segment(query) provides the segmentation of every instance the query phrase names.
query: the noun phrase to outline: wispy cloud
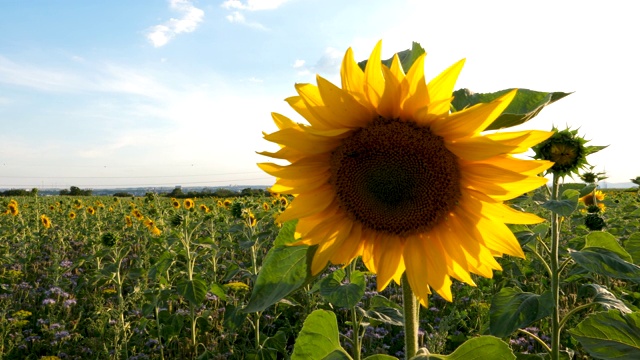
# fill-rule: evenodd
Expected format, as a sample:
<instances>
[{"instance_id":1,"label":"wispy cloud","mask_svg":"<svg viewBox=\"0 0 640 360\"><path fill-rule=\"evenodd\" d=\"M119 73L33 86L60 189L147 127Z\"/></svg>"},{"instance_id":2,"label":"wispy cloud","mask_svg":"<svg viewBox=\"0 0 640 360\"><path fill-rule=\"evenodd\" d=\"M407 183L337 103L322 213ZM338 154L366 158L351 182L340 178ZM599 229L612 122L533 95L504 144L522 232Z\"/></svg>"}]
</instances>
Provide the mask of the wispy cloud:
<instances>
[{"instance_id":1,"label":"wispy cloud","mask_svg":"<svg viewBox=\"0 0 640 360\"><path fill-rule=\"evenodd\" d=\"M246 11L252 12L254 11L273 10L278 8L289 0L248 0L244 1L236 0L226 0L221 5L221 7L231 11L226 17L229 22L241 24L247 26L261 30L268 30L267 27L257 22L247 20L243 12Z\"/></svg>"},{"instance_id":2,"label":"wispy cloud","mask_svg":"<svg viewBox=\"0 0 640 360\"><path fill-rule=\"evenodd\" d=\"M290 0L248 0L244 2L237 0L226 0L221 6L226 9L232 9L254 11L267 10L271 10L276 9Z\"/></svg>"},{"instance_id":3,"label":"wispy cloud","mask_svg":"<svg viewBox=\"0 0 640 360\"><path fill-rule=\"evenodd\" d=\"M235 11L225 17L227 20L232 23L236 23L244 25L261 30L269 30L265 26L259 23L255 22L251 22L247 21L245 17L242 13L238 11Z\"/></svg>"},{"instance_id":4,"label":"wispy cloud","mask_svg":"<svg viewBox=\"0 0 640 360\"><path fill-rule=\"evenodd\" d=\"M306 76L315 73L321 74L324 77L330 77L339 73L340 66L342 61L343 53L332 47L327 47L322 55L314 65L310 66L306 66L306 61L301 59L296 59L292 67L297 71L297 76Z\"/></svg>"},{"instance_id":5,"label":"wispy cloud","mask_svg":"<svg viewBox=\"0 0 640 360\"><path fill-rule=\"evenodd\" d=\"M147 32L146 36L153 46L157 48L165 45L177 35L183 33L189 33L194 31L203 20L205 14L203 10L196 7L188 0L170 0L170 8L175 11L181 13L183 17L177 18L172 18L165 22L151 27Z\"/></svg>"}]
</instances>

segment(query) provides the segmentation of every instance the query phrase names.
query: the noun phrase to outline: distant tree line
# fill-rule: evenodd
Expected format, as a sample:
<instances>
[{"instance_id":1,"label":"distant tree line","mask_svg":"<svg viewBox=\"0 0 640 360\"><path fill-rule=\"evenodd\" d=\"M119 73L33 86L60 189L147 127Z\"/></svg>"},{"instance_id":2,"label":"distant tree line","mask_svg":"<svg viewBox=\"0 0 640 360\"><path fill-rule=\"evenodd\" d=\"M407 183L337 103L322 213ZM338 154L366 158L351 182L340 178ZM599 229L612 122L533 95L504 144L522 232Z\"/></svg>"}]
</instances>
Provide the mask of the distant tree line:
<instances>
[{"instance_id":1,"label":"distant tree line","mask_svg":"<svg viewBox=\"0 0 640 360\"><path fill-rule=\"evenodd\" d=\"M223 198L236 197L244 197L256 195L263 195L266 191L263 189L257 189L247 188L243 189L239 192L227 189L221 188L217 189L214 191L206 188L201 191L195 191L191 190L187 192L184 192L181 187L176 187L170 192L165 194L166 197L179 198L194 198L217 197Z\"/></svg>"},{"instance_id":2,"label":"distant tree line","mask_svg":"<svg viewBox=\"0 0 640 360\"><path fill-rule=\"evenodd\" d=\"M79 187L75 186L71 186L69 190L65 189L60 190L59 195L64 196L91 196L93 191L94 190L88 189L80 189Z\"/></svg>"},{"instance_id":3,"label":"distant tree line","mask_svg":"<svg viewBox=\"0 0 640 360\"><path fill-rule=\"evenodd\" d=\"M0 196L6 197L19 196L37 196L39 190L36 188L31 189L33 190L17 189L13 189L7 190L0 192Z\"/></svg>"}]
</instances>

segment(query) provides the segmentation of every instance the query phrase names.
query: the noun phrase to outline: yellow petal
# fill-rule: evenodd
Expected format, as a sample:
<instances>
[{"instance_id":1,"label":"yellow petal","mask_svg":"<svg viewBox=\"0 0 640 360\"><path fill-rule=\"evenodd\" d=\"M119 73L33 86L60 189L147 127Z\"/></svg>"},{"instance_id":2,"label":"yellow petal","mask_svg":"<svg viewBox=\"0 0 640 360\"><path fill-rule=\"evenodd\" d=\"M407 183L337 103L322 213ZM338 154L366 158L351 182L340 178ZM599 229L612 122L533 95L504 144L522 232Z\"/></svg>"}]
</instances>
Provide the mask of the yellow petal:
<instances>
[{"instance_id":1,"label":"yellow petal","mask_svg":"<svg viewBox=\"0 0 640 360\"><path fill-rule=\"evenodd\" d=\"M345 238L340 246L340 250L335 252L332 258L330 259L332 263L337 264L348 264L356 257L361 253L363 244L361 236L362 232L362 226L358 223L353 223L350 231L349 235Z\"/></svg>"},{"instance_id":2,"label":"yellow petal","mask_svg":"<svg viewBox=\"0 0 640 360\"><path fill-rule=\"evenodd\" d=\"M373 254L377 277L377 285L378 291L382 291L388 284L395 275L402 258L404 243L399 237L384 235L376 238L373 247Z\"/></svg>"},{"instance_id":3,"label":"yellow petal","mask_svg":"<svg viewBox=\"0 0 640 360\"><path fill-rule=\"evenodd\" d=\"M373 107L377 109L381 98L384 92L385 83L382 71L381 52L382 41L378 41L371 54L367 62L364 73L364 93L367 98Z\"/></svg>"},{"instance_id":4,"label":"yellow petal","mask_svg":"<svg viewBox=\"0 0 640 360\"><path fill-rule=\"evenodd\" d=\"M426 82L424 75L424 63L426 54L421 54L416 60L408 71L404 81L405 82L402 86L407 89L407 97L402 105L401 118L408 120L413 118L418 109L424 108L430 104L430 100Z\"/></svg>"},{"instance_id":5,"label":"yellow petal","mask_svg":"<svg viewBox=\"0 0 640 360\"><path fill-rule=\"evenodd\" d=\"M329 164L309 163L295 163L285 166L272 163L258 163L257 165L264 171L269 174L278 178L291 179L312 179L316 177L325 175L328 170L329 172Z\"/></svg>"},{"instance_id":6,"label":"yellow petal","mask_svg":"<svg viewBox=\"0 0 640 360\"><path fill-rule=\"evenodd\" d=\"M554 131L527 130L529 131L509 132L489 134L485 135L489 139L508 145L513 145L518 146L511 153L521 153L526 151L533 146L544 141L553 135Z\"/></svg>"},{"instance_id":7,"label":"yellow petal","mask_svg":"<svg viewBox=\"0 0 640 360\"><path fill-rule=\"evenodd\" d=\"M299 114L304 117L311 126L319 130L330 130L336 128L320 119L319 119L308 109L307 105L300 96L293 96L285 99L285 101Z\"/></svg>"},{"instance_id":8,"label":"yellow petal","mask_svg":"<svg viewBox=\"0 0 640 360\"><path fill-rule=\"evenodd\" d=\"M365 100L364 89L364 72L358 65L354 58L352 49L350 47L346 52L342 62L341 71L342 88L350 93L357 100L364 105L371 105Z\"/></svg>"},{"instance_id":9,"label":"yellow petal","mask_svg":"<svg viewBox=\"0 0 640 360\"><path fill-rule=\"evenodd\" d=\"M468 137L450 141L445 140L445 146L452 152L459 157L466 160L475 161L484 160L496 156L506 154L513 150L515 147L499 143L482 136L475 137Z\"/></svg>"},{"instance_id":10,"label":"yellow petal","mask_svg":"<svg viewBox=\"0 0 640 360\"><path fill-rule=\"evenodd\" d=\"M321 175L315 176L303 181L299 179L278 179L275 183L271 188L270 191L277 193L288 194L294 194L294 195L312 191L327 183L331 175L332 174L328 171Z\"/></svg>"},{"instance_id":11,"label":"yellow petal","mask_svg":"<svg viewBox=\"0 0 640 360\"><path fill-rule=\"evenodd\" d=\"M318 85L318 89L324 103L334 117L333 121L341 127L350 128L363 127L374 119L373 113L367 108L363 106L351 95L318 75L317 79Z\"/></svg>"},{"instance_id":12,"label":"yellow petal","mask_svg":"<svg viewBox=\"0 0 640 360\"><path fill-rule=\"evenodd\" d=\"M510 229L502 223L484 219L480 219L478 226L478 231L483 234L483 241L489 249L499 252L501 254L506 254L523 258L525 257L524 253L519 243Z\"/></svg>"},{"instance_id":13,"label":"yellow petal","mask_svg":"<svg viewBox=\"0 0 640 360\"><path fill-rule=\"evenodd\" d=\"M288 128L263 136L266 140L286 146L290 147L308 154L317 154L329 152L338 147L342 139L336 138L329 138L312 134L293 128Z\"/></svg>"},{"instance_id":14,"label":"yellow petal","mask_svg":"<svg viewBox=\"0 0 640 360\"><path fill-rule=\"evenodd\" d=\"M313 215L327 208L333 201L335 197L335 192L331 186L326 185L311 192L298 195L289 205L285 211L278 216L277 220L280 222L284 222Z\"/></svg>"},{"instance_id":15,"label":"yellow petal","mask_svg":"<svg viewBox=\"0 0 640 360\"><path fill-rule=\"evenodd\" d=\"M435 78L431 80L427 86L429 94L429 98L431 103L429 112L435 114L447 114L450 110L450 103L455 84L466 60L462 59L444 71Z\"/></svg>"},{"instance_id":16,"label":"yellow petal","mask_svg":"<svg viewBox=\"0 0 640 360\"><path fill-rule=\"evenodd\" d=\"M476 135L485 130L506 108L515 96L517 90L513 90L488 103L481 103L454 113L448 116L436 120L431 123L431 129L434 133L447 139L453 139Z\"/></svg>"},{"instance_id":17,"label":"yellow petal","mask_svg":"<svg viewBox=\"0 0 640 360\"><path fill-rule=\"evenodd\" d=\"M428 297L431 293L431 292L428 282L424 279L425 271L425 259L421 252L424 248L421 244L422 238L418 236L410 236L405 244L403 257L405 262L407 279L410 285L412 290L422 305L426 307L428 303Z\"/></svg>"}]
</instances>

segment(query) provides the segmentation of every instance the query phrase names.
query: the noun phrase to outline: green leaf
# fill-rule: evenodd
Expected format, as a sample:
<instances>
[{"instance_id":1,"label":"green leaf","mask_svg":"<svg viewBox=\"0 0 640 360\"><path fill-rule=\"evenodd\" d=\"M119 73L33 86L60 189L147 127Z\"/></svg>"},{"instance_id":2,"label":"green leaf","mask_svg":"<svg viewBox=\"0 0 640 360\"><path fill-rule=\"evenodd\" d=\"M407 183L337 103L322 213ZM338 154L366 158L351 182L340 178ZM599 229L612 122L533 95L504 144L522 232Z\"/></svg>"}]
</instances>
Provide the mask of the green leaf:
<instances>
[{"instance_id":1,"label":"green leaf","mask_svg":"<svg viewBox=\"0 0 640 360\"><path fill-rule=\"evenodd\" d=\"M615 237L611 234L607 232L592 232L586 236L585 240L585 244L584 248L594 247L597 248L603 248L611 251L619 255L621 259L622 259L628 262L633 262L631 255L620 245Z\"/></svg>"},{"instance_id":2,"label":"green leaf","mask_svg":"<svg viewBox=\"0 0 640 360\"><path fill-rule=\"evenodd\" d=\"M254 285L250 299L244 310L246 312L253 312L262 311L309 282L314 278L310 272L310 266L315 248L304 245L292 246L286 245L295 242L294 236L296 221L285 222L275 241L275 246L269 250Z\"/></svg>"},{"instance_id":3,"label":"green leaf","mask_svg":"<svg viewBox=\"0 0 640 360\"><path fill-rule=\"evenodd\" d=\"M339 338L339 332L336 317L334 313L326 310L314 310L306 319L295 343L293 353L291 357L292 360L300 360L343 359L352 359L340 345Z\"/></svg>"},{"instance_id":4,"label":"green leaf","mask_svg":"<svg viewBox=\"0 0 640 360\"><path fill-rule=\"evenodd\" d=\"M625 261L617 254L607 249L594 247L590 247L577 251L572 249L568 249L570 255L576 263L589 271L602 275L621 279L630 280L640 284L640 266Z\"/></svg>"},{"instance_id":5,"label":"green leaf","mask_svg":"<svg viewBox=\"0 0 640 360\"><path fill-rule=\"evenodd\" d=\"M522 292L519 288L502 288L499 293L493 297L490 309L490 326L489 330L490 334L500 337L505 337L509 335L519 328L524 328L536 321L545 317L551 315L553 303L551 292L546 292L541 295L526 292Z\"/></svg>"},{"instance_id":6,"label":"green leaf","mask_svg":"<svg viewBox=\"0 0 640 360\"><path fill-rule=\"evenodd\" d=\"M412 42L412 48L398 52L397 54L399 58L401 64L404 71L407 72L419 56L425 53L425 51L420 44L416 42ZM390 68L393 59L393 55L391 58L382 61L380 62ZM358 63L358 65L364 72L368 60L363 60Z\"/></svg>"},{"instance_id":7,"label":"green leaf","mask_svg":"<svg viewBox=\"0 0 640 360\"><path fill-rule=\"evenodd\" d=\"M421 355L411 358L415 360L442 359L447 360L483 360L487 359L496 360L513 360L517 358L509 347L507 343L496 337L490 336L481 336L467 340L452 353L448 355L439 355L435 354L425 355Z\"/></svg>"},{"instance_id":8,"label":"green leaf","mask_svg":"<svg viewBox=\"0 0 640 360\"><path fill-rule=\"evenodd\" d=\"M579 198L575 197L571 199L557 200L549 200L542 204L542 208L543 207L561 216L565 216L565 217L569 216L576 210Z\"/></svg>"},{"instance_id":9,"label":"green leaf","mask_svg":"<svg viewBox=\"0 0 640 360\"><path fill-rule=\"evenodd\" d=\"M348 308L354 307L360 300L364 294L365 290L365 284L364 273L358 271L354 271L350 274L350 278L346 283L342 283L345 278L345 272L343 269L339 269L323 279L320 283L320 294L328 301L337 307Z\"/></svg>"},{"instance_id":10,"label":"green leaf","mask_svg":"<svg viewBox=\"0 0 640 360\"><path fill-rule=\"evenodd\" d=\"M599 312L590 315L573 329L569 330L569 333L580 342L583 347L591 356L602 359L640 359L640 312L631 313L626 315L617 310L610 310L607 312Z\"/></svg>"},{"instance_id":11,"label":"green leaf","mask_svg":"<svg viewBox=\"0 0 640 360\"><path fill-rule=\"evenodd\" d=\"M633 263L640 266L640 233L637 232L630 235L628 239L624 243L624 247L633 259Z\"/></svg>"},{"instance_id":12,"label":"green leaf","mask_svg":"<svg viewBox=\"0 0 640 360\"><path fill-rule=\"evenodd\" d=\"M505 110L486 130L493 130L515 126L530 120L538 114L544 107L549 105L556 101L561 99L571 93L553 92L541 92L525 89L519 89L514 99ZM474 93L467 89L460 89L453 92L454 98L452 102L452 107L457 111L461 110L479 103L488 103L512 90L508 89L492 93Z\"/></svg>"},{"instance_id":13,"label":"green leaf","mask_svg":"<svg viewBox=\"0 0 640 360\"><path fill-rule=\"evenodd\" d=\"M632 312L627 306L605 287L597 284L586 284L581 286L578 292L578 297L589 297L591 300L591 302L600 304L605 310L616 309L626 314Z\"/></svg>"},{"instance_id":14,"label":"green leaf","mask_svg":"<svg viewBox=\"0 0 640 360\"><path fill-rule=\"evenodd\" d=\"M240 331L247 316L247 314L242 311L242 309L231 304L230 304L225 307L225 310L223 324L224 329L229 332L236 331Z\"/></svg>"},{"instance_id":15,"label":"green leaf","mask_svg":"<svg viewBox=\"0 0 640 360\"><path fill-rule=\"evenodd\" d=\"M182 296L189 301L192 305L197 306L202 304L206 296L208 290L206 284L204 280L200 278L194 277L193 280L184 279L177 283L176 289L178 294Z\"/></svg>"},{"instance_id":16,"label":"green leaf","mask_svg":"<svg viewBox=\"0 0 640 360\"><path fill-rule=\"evenodd\" d=\"M359 307L355 307L359 313L373 322L378 322L398 326L404 326L404 318L402 308L396 303L389 300L383 296L379 295L376 295L370 299L369 303L370 305L368 310L365 310Z\"/></svg>"},{"instance_id":17,"label":"green leaf","mask_svg":"<svg viewBox=\"0 0 640 360\"><path fill-rule=\"evenodd\" d=\"M595 189L597 185L595 184L591 184L584 187L580 190L579 196L582 197L586 196L587 194L592 193Z\"/></svg>"},{"instance_id":18,"label":"green leaf","mask_svg":"<svg viewBox=\"0 0 640 360\"><path fill-rule=\"evenodd\" d=\"M214 295L221 299L222 301L226 301L227 297L223 287L219 284L215 283L212 283L209 289L210 292Z\"/></svg>"},{"instance_id":19,"label":"green leaf","mask_svg":"<svg viewBox=\"0 0 640 360\"><path fill-rule=\"evenodd\" d=\"M364 360L398 360L398 358L389 355L381 354L375 354L377 355L372 355L365 358Z\"/></svg>"}]
</instances>

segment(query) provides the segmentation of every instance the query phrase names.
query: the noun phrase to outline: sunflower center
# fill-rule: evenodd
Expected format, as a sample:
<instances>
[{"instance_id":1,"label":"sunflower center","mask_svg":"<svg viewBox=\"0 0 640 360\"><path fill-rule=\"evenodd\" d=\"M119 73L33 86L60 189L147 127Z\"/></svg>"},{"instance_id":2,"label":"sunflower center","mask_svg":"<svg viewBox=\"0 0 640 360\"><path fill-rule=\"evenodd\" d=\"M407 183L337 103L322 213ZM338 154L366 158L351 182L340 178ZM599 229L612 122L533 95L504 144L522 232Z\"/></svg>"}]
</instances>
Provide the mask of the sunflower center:
<instances>
[{"instance_id":1,"label":"sunflower center","mask_svg":"<svg viewBox=\"0 0 640 360\"><path fill-rule=\"evenodd\" d=\"M427 231L440 222L445 215L453 209L460 197L460 177L456 156L445 147L442 138L434 134L426 127L421 127L414 123L391 119L378 118L365 128L359 130L345 140L331 155L331 183L335 188L339 204L353 220L359 221L367 228L379 232L404 236Z\"/></svg>"}]
</instances>

